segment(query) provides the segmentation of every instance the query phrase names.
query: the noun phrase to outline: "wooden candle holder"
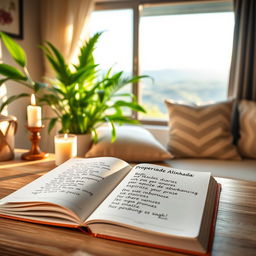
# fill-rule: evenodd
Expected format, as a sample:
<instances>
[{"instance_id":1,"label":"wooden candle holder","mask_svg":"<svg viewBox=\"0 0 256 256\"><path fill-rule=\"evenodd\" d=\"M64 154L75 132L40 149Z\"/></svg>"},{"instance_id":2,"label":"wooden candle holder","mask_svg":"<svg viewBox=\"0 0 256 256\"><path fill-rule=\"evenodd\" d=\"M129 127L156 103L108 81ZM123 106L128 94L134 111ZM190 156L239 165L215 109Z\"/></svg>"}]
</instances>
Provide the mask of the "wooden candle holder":
<instances>
[{"instance_id":1,"label":"wooden candle holder","mask_svg":"<svg viewBox=\"0 0 256 256\"><path fill-rule=\"evenodd\" d=\"M48 157L48 153L43 152L40 150L39 143L41 138L40 134L40 130L45 127L44 126L40 127L28 127L27 125L27 129L33 134L30 137L32 144L30 151L23 154L22 153L21 159L29 161L38 160L44 159Z\"/></svg>"}]
</instances>

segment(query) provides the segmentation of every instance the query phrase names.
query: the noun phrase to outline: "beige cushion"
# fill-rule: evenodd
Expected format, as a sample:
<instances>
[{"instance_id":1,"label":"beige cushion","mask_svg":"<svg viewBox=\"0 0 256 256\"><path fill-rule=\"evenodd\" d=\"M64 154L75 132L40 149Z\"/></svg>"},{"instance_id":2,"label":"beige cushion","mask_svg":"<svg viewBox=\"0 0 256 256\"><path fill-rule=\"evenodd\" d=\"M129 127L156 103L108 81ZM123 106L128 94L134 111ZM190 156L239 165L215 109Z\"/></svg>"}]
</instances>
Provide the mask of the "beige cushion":
<instances>
[{"instance_id":1,"label":"beige cushion","mask_svg":"<svg viewBox=\"0 0 256 256\"><path fill-rule=\"evenodd\" d=\"M220 103L202 106L191 106L173 103L169 100L166 100L166 104L169 112L169 135L168 150L176 157L190 157L205 158L228 159L241 159L234 145L232 144L233 138L231 134L231 117L233 102L229 101Z\"/></svg>"},{"instance_id":2,"label":"beige cushion","mask_svg":"<svg viewBox=\"0 0 256 256\"><path fill-rule=\"evenodd\" d=\"M242 100L239 104L239 118L240 134L240 138L238 142L238 149L241 155L245 157L252 158L256 158L256 102L246 100Z\"/></svg>"},{"instance_id":3,"label":"beige cushion","mask_svg":"<svg viewBox=\"0 0 256 256\"><path fill-rule=\"evenodd\" d=\"M172 158L172 156L154 137L149 131L141 127L137 126L127 126L123 126L117 127L117 138L114 143L111 143L111 133L109 127L102 127L97 130L99 138L98 143L94 144L86 155L86 157L90 157L109 156L117 157L129 162L146 162L161 161Z\"/></svg>"}]
</instances>

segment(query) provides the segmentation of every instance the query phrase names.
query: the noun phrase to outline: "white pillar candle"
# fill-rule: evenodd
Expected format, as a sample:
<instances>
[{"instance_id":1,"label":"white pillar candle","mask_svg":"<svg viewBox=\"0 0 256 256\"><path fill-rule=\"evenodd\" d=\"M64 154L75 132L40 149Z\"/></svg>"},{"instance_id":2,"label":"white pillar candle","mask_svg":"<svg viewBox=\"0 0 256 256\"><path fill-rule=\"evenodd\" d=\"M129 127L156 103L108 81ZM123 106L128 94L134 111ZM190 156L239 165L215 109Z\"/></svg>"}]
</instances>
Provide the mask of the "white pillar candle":
<instances>
[{"instance_id":1,"label":"white pillar candle","mask_svg":"<svg viewBox=\"0 0 256 256\"><path fill-rule=\"evenodd\" d=\"M56 165L59 165L69 159L77 156L77 138L75 135L67 134L58 134L60 135L56 135L54 139L55 145L55 161Z\"/></svg>"},{"instance_id":2,"label":"white pillar candle","mask_svg":"<svg viewBox=\"0 0 256 256\"><path fill-rule=\"evenodd\" d=\"M31 96L31 105L27 106L27 111L28 127L42 127L41 111L41 107L36 105L35 95L33 93Z\"/></svg>"}]
</instances>

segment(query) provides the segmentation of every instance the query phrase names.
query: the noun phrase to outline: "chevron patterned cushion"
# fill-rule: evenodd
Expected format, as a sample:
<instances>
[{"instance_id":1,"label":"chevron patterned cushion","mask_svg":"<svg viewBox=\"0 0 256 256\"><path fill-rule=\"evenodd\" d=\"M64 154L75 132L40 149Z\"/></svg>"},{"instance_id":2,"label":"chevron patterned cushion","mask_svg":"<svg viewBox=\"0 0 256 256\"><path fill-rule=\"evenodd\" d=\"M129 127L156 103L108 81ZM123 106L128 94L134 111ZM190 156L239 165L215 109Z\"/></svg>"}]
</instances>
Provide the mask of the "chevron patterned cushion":
<instances>
[{"instance_id":1,"label":"chevron patterned cushion","mask_svg":"<svg viewBox=\"0 0 256 256\"><path fill-rule=\"evenodd\" d=\"M239 104L239 116L240 134L240 138L238 142L238 149L241 155L245 157L252 158L256 158L256 102L246 100L242 100Z\"/></svg>"},{"instance_id":2,"label":"chevron patterned cushion","mask_svg":"<svg viewBox=\"0 0 256 256\"><path fill-rule=\"evenodd\" d=\"M240 159L240 157L235 146L232 144L233 138L231 134L231 118L233 101L222 102L210 105L200 106L187 106L189 105L176 104L169 100L165 100L169 114L169 136L168 149L176 158L185 157L210 158L225 159Z\"/></svg>"}]
</instances>

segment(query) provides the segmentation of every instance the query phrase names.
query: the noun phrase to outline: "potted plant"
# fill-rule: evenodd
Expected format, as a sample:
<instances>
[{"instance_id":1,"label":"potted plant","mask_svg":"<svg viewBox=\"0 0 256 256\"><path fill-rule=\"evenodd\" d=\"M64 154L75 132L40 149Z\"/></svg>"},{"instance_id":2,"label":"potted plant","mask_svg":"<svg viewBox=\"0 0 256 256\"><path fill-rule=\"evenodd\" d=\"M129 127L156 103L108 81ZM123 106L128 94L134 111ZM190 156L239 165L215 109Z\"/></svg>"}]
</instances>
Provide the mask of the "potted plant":
<instances>
[{"instance_id":1,"label":"potted plant","mask_svg":"<svg viewBox=\"0 0 256 256\"><path fill-rule=\"evenodd\" d=\"M6 47L11 56L18 65L20 69L10 65L4 63L0 63L0 76L1 74L0 83L0 87L9 80L15 81L24 86L28 88L34 92L36 92L44 85L33 81L30 76L27 69L27 60L26 55L23 49L19 45L3 32L0 32L0 37L2 41ZM17 126L17 119L13 116L6 116L1 114L5 107L15 101L23 97L29 96L29 93L21 93L16 95L13 95L4 100L0 105L0 161L13 159L14 155L14 136L16 132Z\"/></svg>"},{"instance_id":2,"label":"potted plant","mask_svg":"<svg viewBox=\"0 0 256 256\"><path fill-rule=\"evenodd\" d=\"M37 82L33 81L28 71L27 66L27 59L26 54L22 47L3 32L0 32L0 37L6 48L13 59L18 65L20 69L10 65L4 63L0 63L0 75L2 76L0 80L0 87L6 82L10 80L14 81L30 89L34 93L38 93L39 89L46 86L44 83ZM1 103L0 108L0 114L5 107L20 98L31 96L27 93L20 93L20 94L9 96L5 101Z\"/></svg>"},{"instance_id":3,"label":"potted plant","mask_svg":"<svg viewBox=\"0 0 256 256\"><path fill-rule=\"evenodd\" d=\"M2 70L0 65L0 73L6 76L3 80L14 80L34 90L40 103L51 107L55 115L49 119L48 131L50 132L57 122L61 123L60 133L71 133L79 135L83 135L92 136L95 142L97 139L97 127L105 123L109 123L112 128L112 141L114 141L116 136L115 123L122 124L126 123L135 124L139 122L124 114L124 109L128 109L139 112L145 112L144 108L138 104L135 96L131 93L121 93L120 90L126 86L138 81L145 76L124 77L124 73L122 71L113 74L111 67L103 76L99 71L99 65L95 64L93 54L95 46L102 33L97 33L81 46L77 62L76 64L68 65L60 52L48 41L41 47L47 59L50 63L55 73L55 79L48 79L49 84L34 82L29 75L26 65L25 51L2 32L2 37L11 55L19 65L23 68L23 72L3 63ZM3 72L4 67L8 72Z\"/></svg>"},{"instance_id":4,"label":"potted plant","mask_svg":"<svg viewBox=\"0 0 256 256\"><path fill-rule=\"evenodd\" d=\"M55 114L51 119L48 127L50 131L59 120L61 123L61 128L60 132L65 133L70 133L80 135L93 135L94 140L97 140L96 128L104 123L109 123L112 128L112 141L114 141L116 136L115 123L121 124L126 123L135 124L139 122L124 114L124 109L127 108L134 111L145 112L144 108L137 103L136 99L132 93L120 93L121 89L130 84L138 81L145 76L125 77L122 71L112 74L111 67L103 76L99 71L99 66L94 62L93 53L97 42L102 33L97 33L83 44L80 50L77 62L69 66L62 55L51 43L47 42L41 47L46 57L50 63L55 73L55 78L49 80L50 85L43 89L43 93L39 97L41 103L51 106Z\"/></svg>"}]
</instances>

